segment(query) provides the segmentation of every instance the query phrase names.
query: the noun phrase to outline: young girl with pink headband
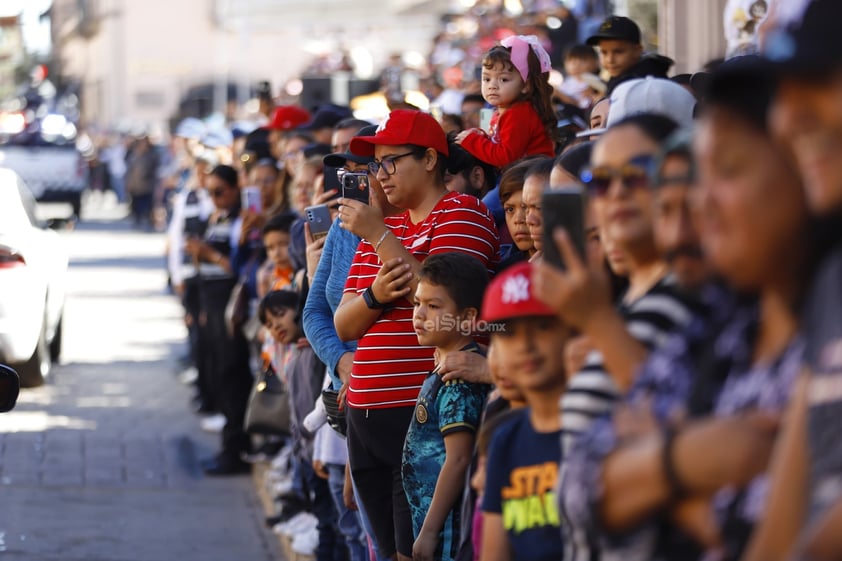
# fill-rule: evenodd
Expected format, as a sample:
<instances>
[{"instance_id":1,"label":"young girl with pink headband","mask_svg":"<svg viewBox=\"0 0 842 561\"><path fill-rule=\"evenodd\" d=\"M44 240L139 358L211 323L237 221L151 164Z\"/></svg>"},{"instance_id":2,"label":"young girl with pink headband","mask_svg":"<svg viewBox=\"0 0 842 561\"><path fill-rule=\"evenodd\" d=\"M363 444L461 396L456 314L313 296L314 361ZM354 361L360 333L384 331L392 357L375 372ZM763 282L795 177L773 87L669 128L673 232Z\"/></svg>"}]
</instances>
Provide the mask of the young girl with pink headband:
<instances>
[{"instance_id":1,"label":"young girl with pink headband","mask_svg":"<svg viewBox=\"0 0 842 561\"><path fill-rule=\"evenodd\" d=\"M551 101L553 90L548 80L551 67L550 57L534 35L526 36L517 35L506 38L498 45L489 50L483 58L481 84L483 98L496 109L491 120L491 129L489 133L477 128L464 131L457 136L456 141L475 157L490 164L502 168L526 156L538 155L555 156L557 117Z\"/></svg>"}]
</instances>

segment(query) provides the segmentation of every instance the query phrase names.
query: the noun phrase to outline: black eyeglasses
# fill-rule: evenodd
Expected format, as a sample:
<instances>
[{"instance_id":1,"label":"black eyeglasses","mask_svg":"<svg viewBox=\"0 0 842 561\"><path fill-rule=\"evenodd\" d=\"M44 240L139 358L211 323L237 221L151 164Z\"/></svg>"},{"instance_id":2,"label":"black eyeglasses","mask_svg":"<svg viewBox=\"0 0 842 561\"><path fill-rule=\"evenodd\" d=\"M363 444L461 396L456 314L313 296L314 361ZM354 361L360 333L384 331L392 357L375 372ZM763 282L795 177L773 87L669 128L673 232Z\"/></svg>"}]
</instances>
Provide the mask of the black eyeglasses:
<instances>
[{"instance_id":1,"label":"black eyeglasses","mask_svg":"<svg viewBox=\"0 0 842 561\"><path fill-rule=\"evenodd\" d=\"M607 193L615 179L619 179L626 188L635 189L648 187L650 182L650 171L654 158L650 155L642 155L631 159L624 165L619 168L614 168L607 166L599 166L584 169L579 178L593 196L603 196Z\"/></svg>"},{"instance_id":2,"label":"black eyeglasses","mask_svg":"<svg viewBox=\"0 0 842 561\"><path fill-rule=\"evenodd\" d=\"M227 188L219 188L217 189L212 190L208 193L210 193L211 197L215 198L224 195L227 190Z\"/></svg>"},{"instance_id":3,"label":"black eyeglasses","mask_svg":"<svg viewBox=\"0 0 842 561\"><path fill-rule=\"evenodd\" d=\"M396 160L415 153L411 151L406 153L398 155L385 157L379 162L375 161L368 163L368 168L371 174L376 176L381 167L386 175L390 176L396 173Z\"/></svg>"}]
</instances>

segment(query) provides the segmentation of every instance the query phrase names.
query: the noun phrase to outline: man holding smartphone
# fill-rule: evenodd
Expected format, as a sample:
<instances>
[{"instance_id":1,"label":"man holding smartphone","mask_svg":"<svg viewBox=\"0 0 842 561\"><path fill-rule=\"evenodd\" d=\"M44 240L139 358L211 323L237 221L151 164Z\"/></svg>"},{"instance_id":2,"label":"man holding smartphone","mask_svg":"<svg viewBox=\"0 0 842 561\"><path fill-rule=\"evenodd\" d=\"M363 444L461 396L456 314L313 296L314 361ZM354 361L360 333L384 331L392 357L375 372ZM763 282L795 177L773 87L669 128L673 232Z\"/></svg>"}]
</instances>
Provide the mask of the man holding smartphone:
<instances>
[{"instance_id":1,"label":"man holding smartphone","mask_svg":"<svg viewBox=\"0 0 842 561\"><path fill-rule=\"evenodd\" d=\"M303 325L305 333L318 357L327 365L327 372L331 380L331 389L339 391L349 381L356 341L342 342L337 335L333 317L341 299L344 287L360 238L351 232L340 227L338 219L324 221L324 217L331 203L308 207L305 213L310 235L317 236L325 222L329 225L317 265L312 267L308 264L308 275L310 279L310 288L303 312ZM395 211L386 201L377 181L368 174L368 164L373 158L360 156L350 153L348 147L351 136L370 136L375 134L377 126L369 125L359 129L356 135L346 136L346 129L337 129L334 134L333 144L335 152L323 158L325 166L339 170L339 175L365 173L373 195L378 198L378 203L385 216ZM341 520L349 521L355 519L342 511L347 511L349 504L356 502L350 484L350 477L346 477L344 467L332 463L328 468L329 484ZM353 528L348 524L340 524L340 530L349 542L354 543ZM359 508L360 522L367 526L365 513ZM347 447L343 439L340 448L347 454ZM337 467L343 467L341 474Z\"/></svg>"}]
</instances>

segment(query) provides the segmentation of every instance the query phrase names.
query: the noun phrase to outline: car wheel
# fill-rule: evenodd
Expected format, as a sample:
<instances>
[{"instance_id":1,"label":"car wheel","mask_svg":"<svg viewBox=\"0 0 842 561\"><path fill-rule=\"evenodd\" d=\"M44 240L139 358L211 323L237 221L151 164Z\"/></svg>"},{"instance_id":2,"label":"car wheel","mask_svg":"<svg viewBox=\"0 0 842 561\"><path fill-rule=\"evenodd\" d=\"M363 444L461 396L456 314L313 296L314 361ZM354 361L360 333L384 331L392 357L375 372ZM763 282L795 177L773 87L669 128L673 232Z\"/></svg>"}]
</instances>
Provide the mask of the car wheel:
<instances>
[{"instance_id":1,"label":"car wheel","mask_svg":"<svg viewBox=\"0 0 842 561\"><path fill-rule=\"evenodd\" d=\"M23 364L15 366L20 378L20 385L27 388L36 387L43 385L50 371L52 365L50 349L46 336L46 329L43 325L38 343L31 357Z\"/></svg>"},{"instance_id":2,"label":"car wheel","mask_svg":"<svg viewBox=\"0 0 842 561\"><path fill-rule=\"evenodd\" d=\"M50 360L54 363L58 363L60 359L62 346L63 318L60 318L55 331L53 338L49 343L49 350Z\"/></svg>"}]
</instances>

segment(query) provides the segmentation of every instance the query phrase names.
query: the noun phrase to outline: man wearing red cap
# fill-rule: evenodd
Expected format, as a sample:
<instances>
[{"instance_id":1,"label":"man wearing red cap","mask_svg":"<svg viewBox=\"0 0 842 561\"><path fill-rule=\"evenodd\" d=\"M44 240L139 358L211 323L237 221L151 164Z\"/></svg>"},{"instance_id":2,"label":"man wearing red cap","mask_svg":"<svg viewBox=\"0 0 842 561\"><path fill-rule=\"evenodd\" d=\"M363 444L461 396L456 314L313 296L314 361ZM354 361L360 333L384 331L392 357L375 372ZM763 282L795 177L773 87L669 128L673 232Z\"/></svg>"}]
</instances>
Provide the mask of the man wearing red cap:
<instances>
[{"instance_id":1,"label":"man wearing red cap","mask_svg":"<svg viewBox=\"0 0 842 561\"><path fill-rule=\"evenodd\" d=\"M564 555L556 491L560 468L562 431L558 404L567 382L562 350L572 333L545 304L536 297L532 285L532 264L523 262L507 269L493 280L485 294L482 310L483 320L491 324L491 346L513 367L512 378L527 400L527 408L518 411L495 431L490 444L486 466L486 484L481 506L483 517L481 560L507 561L511 559L523 560L562 559Z\"/></svg>"}]
</instances>

